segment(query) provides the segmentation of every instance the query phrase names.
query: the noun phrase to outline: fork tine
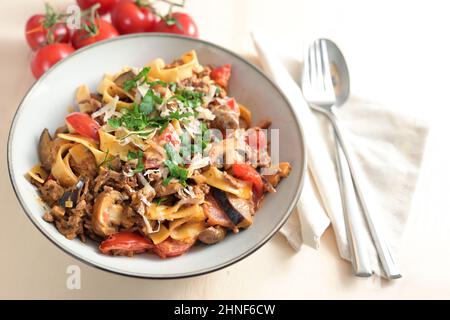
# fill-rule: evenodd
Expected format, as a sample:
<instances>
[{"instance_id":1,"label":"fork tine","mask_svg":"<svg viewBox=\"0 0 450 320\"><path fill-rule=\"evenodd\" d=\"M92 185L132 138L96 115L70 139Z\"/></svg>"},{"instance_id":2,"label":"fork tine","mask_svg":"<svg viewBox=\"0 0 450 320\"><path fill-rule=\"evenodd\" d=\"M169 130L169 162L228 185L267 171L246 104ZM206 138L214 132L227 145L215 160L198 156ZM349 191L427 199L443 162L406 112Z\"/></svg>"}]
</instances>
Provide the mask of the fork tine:
<instances>
[{"instance_id":1,"label":"fork tine","mask_svg":"<svg viewBox=\"0 0 450 320\"><path fill-rule=\"evenodd\" d=\"M308 60L310 68L309 73L310 71L310 81L311 87L315 85L317 82L317 65L315 52L313 43L309 48L308 59Z\"/></svg>"},{"instance_id":2,"label":"fork tine","mask_svg":"<svg viewBox=\"0 0 450 320\"><path fill-rule=\"evenodd\" d=\"M316 82L316 88L321 91L325 91L324 84L323 63L322 58L321 51L319 43L319 40L315 40L313 45L315 58L317 71Z\"/></svg>"},{"instance_id":3,"label":"fork tine","mask_svg":"<svg viewBox=\"0 0 450 320\"><path fill-rule=\"evenodd\" d=\"M324 87L325 91L329 92L334 90L331 73L330 72L330 65L329 61L327 45L325 41L321 38L320 43L321 57L323 68L323 73Z\"/></svg>"}]
</instances>

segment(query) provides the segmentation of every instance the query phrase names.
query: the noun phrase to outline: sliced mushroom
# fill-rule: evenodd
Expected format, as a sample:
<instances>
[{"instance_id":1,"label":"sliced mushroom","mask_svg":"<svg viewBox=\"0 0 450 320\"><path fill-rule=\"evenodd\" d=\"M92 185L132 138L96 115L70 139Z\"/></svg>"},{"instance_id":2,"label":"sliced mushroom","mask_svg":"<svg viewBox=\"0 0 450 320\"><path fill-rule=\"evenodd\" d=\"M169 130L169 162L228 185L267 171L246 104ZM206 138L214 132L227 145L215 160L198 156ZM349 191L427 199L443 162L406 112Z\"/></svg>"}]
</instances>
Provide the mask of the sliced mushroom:
<instances>
[{"instance_id":1,"label":"sliced mushroom","mask_svg":"<svg viewBox=\"0 0 450 320\"><path fill-rule=\"evenodd\" d=\"M76 100L79 108L81 112L86 113L92 113L96 111L97 109L101 108L101 100L97 99L95 95L91 94L89 89L86 85L82 85L77 89L76 96Z\"/></svg>"},{"instance_id":2,"label":"sliced mushroom","mask_svg":"<svg viewBox=\"0 0 450 320\"><path fill-rule=\"evenodd\" d=\"M232 194L227 194L227 198L229 203L230 203L231 207L241 215L241 219L239 223L237 225L238 228L246 228L250 226L253 222L253 218L252 217L254 213L254 206L253 201L240 198Z\"/></svg>"},{"instance_id":3,"label":"sliced mushroom","mask_svg":"<svg viewBox=\"0 0 450 320\"><path fill-rule=\"evenodd\" d=\"M109 190L101 193L96 199L94 205L92 219L93 228L95 233L100 236L105 237L117 232L122 219L124 210L123 206L119 203L122 199L121 193L115 190Z\"/></svg>"},{"instance_id":4,"label":"sliced mushroom","mask_svg":"<svg viewBox=\"0 0 450 320\"><path fill-rule=\"evenodd\" d=\"M39 140L38 151L40 161L43 167L48 171L52 170L52 165L56 157L59 147L65 142L60 138L52 139L48 129L44 129L42 132Z\"/></svg>"},{"instance_id":5,"label":"sliced mushroom","mask_svg":"<svg viewBox=\"0 0 450 320\"><path fill-rule=\"evenodd\" d=\"M239 113L235 112L225 105L219 105L217 106L213 106L211 110L215 116L214 120L210 123L212 128L216 128L224 132L228 129L239 129Z\"/></svg>"},{"instance_id":6,"label":"sliced mushroom","mask_svg":"<svg viewBox=\"0 0 450 320\"><path fill-rule=\"evenodd\" d=\"M211 226L204 230L199 234L198 239L202 242L206 244L214 244L224 239L226 235L226 230L223 228L219 226L215 227Z\"/></svg>"},{"instance_id":7,"label":"sliced mushroom","mask_svg":"<svg viewBox=\"0 0 450 320\"><path fill-rule=\"evenodd\" d=\"M48 129L44 129L41 134L39 141L38 152L39 150L39 157L43 167L47 170L50 170L54 158L50 151L52 151L51 150L50 146L52 142L52 138L50 134Z\"/></svg>"},{"instance_id":8,"label":"sliced mushroom","mask_svg":"<svg viewBox=\"0 0 450 320\"><path fill-rule=\"evenodd\" d=\"M253 220L252 216L254 213L254 205L252 201L240 198L230 193L219 190L220 189L212 188L212 194L217 201L219 205L224 211L228 216L235 226L239 228L244 228L248 227L252 224Z\"/></svg>"},{"instance_id":9,"label":"sliced mushroom","mask_svg":"<svg viewBox=\"0 0 450 320\"><path fill-rule=\"evenodd\" d=\"M96 99L94 98L90 98L88 99L83 101L78 104L79 108L82 113L86 113L90 114L96 111L102 107L102 103Z\"/></svg>"},{"instance_id":10,"label":"sliced mushroom","mask_svg":"<svg viewBox=\"0 0 450 320\"><path fill-rule=\"evenodd\" d=\"M123 88L126 81L128 81L133 79L137 76L133 73L133 71L129 70L131 71L127 71L119 75L114 81L114 83L118 86Z\"/></svg>"}]
</instances>

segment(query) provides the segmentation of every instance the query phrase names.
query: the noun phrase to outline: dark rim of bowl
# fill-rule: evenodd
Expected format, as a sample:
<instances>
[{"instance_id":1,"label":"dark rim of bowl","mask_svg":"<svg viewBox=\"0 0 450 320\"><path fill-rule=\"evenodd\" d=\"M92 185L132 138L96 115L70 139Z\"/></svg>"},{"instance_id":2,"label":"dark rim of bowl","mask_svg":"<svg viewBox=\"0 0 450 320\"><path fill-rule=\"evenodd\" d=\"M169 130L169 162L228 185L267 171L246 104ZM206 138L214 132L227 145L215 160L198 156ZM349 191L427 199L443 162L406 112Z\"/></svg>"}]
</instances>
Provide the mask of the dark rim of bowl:
<instances>
[{"instance_id":1,"label":"dark rim of bowl","mask_svg":"<svg viewBox=\"0 0 450 320\"><path fill-rule=\"evenodd\" d=\"M203 40L173 34L153 33L140 33L113 38L92 44L73 53L68 57L60 61L53 66L40 78L35 82L27 92L21 101L14 115L8 136L7 151L7 160L9 176L16 196L23 210L31 221L43 235L64 252L80 261L98 269L120 275L144 279L179 279L203 275L220 270L242 260L258 250L277 233L287 220L298 201L303 187L306 168L306 160L303 130L297 115L289 101L279 87L262 71L256 66L239 55L225 48L213 43ZM95 47L105 45L111 42L120 41L123 39L136 38L148 38L172 38L201 43L223 51L239 60L252 68L270 83L280 95L289 107L296 124L301 137L301 160L302 166L300 173L300 180L297 186L298 189L287 211L282 218L269 234L264 237L260 242L250 249L231 260L216 266L194 272L165 276L150 276L126 272L101 265L82 256L64 247L43 230L34 220L31 214L27 209L25 202L19 194L11 163L11 150L12 136L15 131L16 121L22 106L35 87L37 87L56 68L78 54Z\"/></svg>"}]
</instances>

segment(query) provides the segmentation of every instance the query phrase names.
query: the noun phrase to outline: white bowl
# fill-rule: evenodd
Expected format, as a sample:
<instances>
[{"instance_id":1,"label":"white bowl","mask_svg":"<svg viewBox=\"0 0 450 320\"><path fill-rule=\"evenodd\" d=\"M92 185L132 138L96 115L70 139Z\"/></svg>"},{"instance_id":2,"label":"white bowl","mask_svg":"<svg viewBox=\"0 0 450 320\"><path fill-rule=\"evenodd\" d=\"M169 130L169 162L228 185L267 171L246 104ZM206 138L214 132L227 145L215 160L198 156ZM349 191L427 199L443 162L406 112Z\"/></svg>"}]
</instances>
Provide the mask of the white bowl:
<instances>
[{"instance_id":1,"label":"white bowl","mask_svg":"<svg viewBox=\"0 0 450 320\"><path fill-rule=\"evenodd\" d=\"M8 162L10 177L18 199L30 219L43 234L64 251L93 266L120 274L148 278L177 278L203 274L223 268L240 260L254 252L272 237L284 223L299 198L306 165L303 138L301 127L289 103L276 85L257 68L239 56L219 46L203 41L179 36L158 34L137 34L118 38L96 44L78 51L56 65L38 80L25 96L17 110L10 130L8 146ZM46 222L42 218L44 211L36 190L25 177L26 172L38 162L37 149L38 139L43 128L48 128L52 131L62 124L69 105L74 105L74 96L76 88L81 84L85 84L94 89L105 73L115 73L125 66L141 66L153 59L159 57L169 61L192 49L197 51L201 65L232 63L232 76L230 84L230 94L252 110L255 122L264 117L271 117L274 128L280 128L280 161L289 161L292 165L293 169L289 177L283 180L277 189L277 193L268 195L264 201L262 208L257 212L254 223L250 228L235 235L230 235L223 241L213 246L197 245L189 252L183 256L164 260L149 254L138 255L132 258L124 257L113 257L100 254L95 243L84 244L77 240L68 240L58 232L54 225Z\"/></svg>"}]
</instances>

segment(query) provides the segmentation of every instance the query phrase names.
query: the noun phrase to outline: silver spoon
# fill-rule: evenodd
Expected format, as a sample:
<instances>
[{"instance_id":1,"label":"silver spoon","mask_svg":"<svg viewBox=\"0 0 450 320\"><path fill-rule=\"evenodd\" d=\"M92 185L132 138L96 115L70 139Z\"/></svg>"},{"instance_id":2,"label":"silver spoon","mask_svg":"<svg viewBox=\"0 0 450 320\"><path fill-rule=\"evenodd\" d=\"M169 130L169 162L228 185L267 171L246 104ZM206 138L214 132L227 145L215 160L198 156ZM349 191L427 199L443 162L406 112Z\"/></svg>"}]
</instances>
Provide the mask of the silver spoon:
<instances>
[{"instance_id":1,"label":"silver spoon","mask_svg":"<svg viewBox=\"0 0 450 320\"><path fill-rule=\"evenodd\" d=\"M353 188L365 219L387 278L392 279L400 278L401 275L394 261L388 245L382 236L367 208L346 147L340 131L335 113L337 107L342 106L348 98L350 91L350 82L348 69L344 58L340 50L331 40L319 39L310 48L305 70L302 81L308 83L305 79L309 71L310 80L309 84L318 83L322 80L324 84L329 83L333 87L334 91L331 95L326 90L326 85L320 88L316 87L305 94L306 100L313 100L311 106L314 110L319 111L327 116L333 125L336 137L336 153L343 206L346 213L346 223L355 273L360 276L370 276L372 272L367 252L364 249L361 221L358 221L358 207L353 200L350 193ZM346 161L348 165L348 170L344 165ZM311 56L316 59L311 61Z\"/></svg>"}]
</instances>

